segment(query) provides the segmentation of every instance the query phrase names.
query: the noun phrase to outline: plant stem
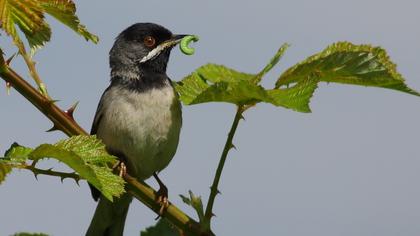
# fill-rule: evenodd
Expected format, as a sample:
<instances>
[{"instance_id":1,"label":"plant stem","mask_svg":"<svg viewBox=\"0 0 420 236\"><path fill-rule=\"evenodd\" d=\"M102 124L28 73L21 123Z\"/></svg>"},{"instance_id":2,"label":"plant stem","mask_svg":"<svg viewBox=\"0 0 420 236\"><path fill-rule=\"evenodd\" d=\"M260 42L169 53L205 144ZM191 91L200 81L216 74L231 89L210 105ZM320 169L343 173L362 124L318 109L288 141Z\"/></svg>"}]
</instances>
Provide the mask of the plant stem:
<instances>
[{"instance_id":1,"label":"plant stem","mask_svg":"<svg viewBox=\"0 0 420 236\"><path fill-rule=\"evenodd\" d=\"M0 65L0 76L21 94L29 101L39 110L52 121L54 125L54 129L62 131L69 136L78 134L87 135L87 132L82 129L72 118L54 104L54 102L49 100L49 99L41 94L26 81L13 70L3 63L3 65ZM4 60L0 59L0 63L4 62Z\"/></svg>"},{"instance_id":2,"label":"plant stem","mask_svg":"<svg viewBox=\"0 0 420 236\"><path fill-rule=\"evenodd\" d=\"M19 51L19 52L22 56L27 66L31 76L34 80L37 85L39 90L42 94L43 95L48 98L51 99L49 96L45 85L41 79L37 71L35 66L35 62L32 59L28 54L22 41L18 40L19 41L14 41L14 44L18 47Z\"/></svg>"},{"instance_id":3,"label":"plant stem","mask_svg":"<svg viewBox=\"0 0 420 236\"><path fill-rule=\"evenodd\" d=\"M213 211L213 207L216 196L219 193L218 186L221 176L223 169L228 153L234 146L232 142L234 136L240 120L244 117L242 115L245 110L244 105L237 105L237 111L230 130L220 159L211 188L209 199L206 208L205 215L206 227L210 227L211 223L211 219L214 214Z\"/></svg>"},{"instance_id":4,"label":"plant stem","mask_svg":"<svg viewBox=\"0 0 420 236\"><path fill-rule=\"evenodd\" d=\"M44 170L46 169L41 169L37 168L32 165L22 164L18 164L20 165L12 165L13 168L24 169L29 170L34 173L35 176L40 175L44 175L60 177L62 181L63 179L69 178L74 179L77 183L81 178L81 177L75 173L71 173L65 172L54 171L50 169Z\"/></svg>"},{"instance_id":5,"label":"plant stem","mask_svg":"<svg viewBox=\"0 0 420 236\"><path fill-rule=\"evenodd\" d=\"M88 133L76 123L72 117L64 112L51 101L40 93L5 63L2 53L0 49L0 76L13 87L54 123L54 129L60 130L69 136L76 135L87 135ZM128 174L123 177L127 183L126 187L130 193L132 193L135 198L144 203L151 209L158 214L161 206L157 201L158 197L157 193L149 186L147 184L138 182L135 178L131 177ZM165 211L164 216L173 224L185 232L191 232L192 235L215 235L209 230L204 231L196 221L170 203L169 208Z\"/></svg>"}]
</instances>

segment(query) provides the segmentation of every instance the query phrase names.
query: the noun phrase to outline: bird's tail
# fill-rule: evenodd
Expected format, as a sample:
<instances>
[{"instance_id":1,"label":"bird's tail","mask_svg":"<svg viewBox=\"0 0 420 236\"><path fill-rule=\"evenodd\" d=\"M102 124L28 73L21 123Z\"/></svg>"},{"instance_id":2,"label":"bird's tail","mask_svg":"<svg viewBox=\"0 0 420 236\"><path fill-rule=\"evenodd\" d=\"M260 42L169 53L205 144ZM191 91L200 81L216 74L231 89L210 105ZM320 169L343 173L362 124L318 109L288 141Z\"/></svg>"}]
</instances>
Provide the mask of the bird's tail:
<instances>
[{"instance_id":1,"label":"bird's tail","mask_svg":"<svg viewBox=\"0 0 420 236\"><path fill-rule=\"evenodd\" d=\"M116 199L112 202L101 196L93 217L93 218L87 231L86 236L122 236L124 229L125 221L127 214L132 198L129 194L123 194L120 198Z\"/></svg>"}]
</instances>

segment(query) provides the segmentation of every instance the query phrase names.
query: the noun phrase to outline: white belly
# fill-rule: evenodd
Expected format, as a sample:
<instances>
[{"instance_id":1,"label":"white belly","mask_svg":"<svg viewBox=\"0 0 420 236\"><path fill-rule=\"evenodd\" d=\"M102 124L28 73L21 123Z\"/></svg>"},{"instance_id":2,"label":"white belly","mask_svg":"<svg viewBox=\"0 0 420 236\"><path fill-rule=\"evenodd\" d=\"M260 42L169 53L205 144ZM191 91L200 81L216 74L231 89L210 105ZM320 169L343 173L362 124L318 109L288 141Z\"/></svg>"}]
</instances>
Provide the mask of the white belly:
<instances>
[{"instance_id":1,"label":"white belly","mask_svg":"<svg viewBox=\"0 0 420 236\"><path fill-rule=\"evenodd\" d=\"M170 85L159 89L151 89L141 93L113 88L109 89L103 97L103 114L98 129L97 136L102 139L108 149L124 153L130 174L135 176L141 180L148 178L155 172L159 172L168 165L175 153L177 148L182 121L181 114L181 106L174 90Z\"/></svg>"}]
</instances>

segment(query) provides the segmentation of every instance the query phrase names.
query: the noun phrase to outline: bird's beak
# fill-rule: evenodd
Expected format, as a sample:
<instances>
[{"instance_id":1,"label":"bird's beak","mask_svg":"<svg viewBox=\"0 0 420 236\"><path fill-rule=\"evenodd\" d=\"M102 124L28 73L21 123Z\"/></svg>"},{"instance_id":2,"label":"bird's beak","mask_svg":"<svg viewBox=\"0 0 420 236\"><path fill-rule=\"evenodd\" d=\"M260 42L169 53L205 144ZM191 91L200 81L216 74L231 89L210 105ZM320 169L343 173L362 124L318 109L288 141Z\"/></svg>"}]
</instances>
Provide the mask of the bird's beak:
<instances>
[{"instance_id":1,"label":"bird's beak","mask_svg":"<svg viewBox=\"0 0 420 236\"><path fill-rule=\"evenodd\" d=\"M178 35L173 35L170 39L162 43L161 44L161 45L165 45L164 47L166 48L175 46L176 45L181 42L181 40L185 37L190 35L184 34L176 34Z\"/></svg>"},{"instance_id":2,"label":"bird's beak","mask_svg":"<svg viewBox=\"0 0 420 236\"><path fill-rule=\"evenodd\" d=\"M179 43L180 43L182 39L189 35L184 34L181 34L177 35L173 35L170 39L165 41L161 43L151 51L149 52L147 56L146 56L140 60L140 63L142 63L150 60L154 58L160 54L164 51L175 46Z\"/></svg>"}]
</instances>

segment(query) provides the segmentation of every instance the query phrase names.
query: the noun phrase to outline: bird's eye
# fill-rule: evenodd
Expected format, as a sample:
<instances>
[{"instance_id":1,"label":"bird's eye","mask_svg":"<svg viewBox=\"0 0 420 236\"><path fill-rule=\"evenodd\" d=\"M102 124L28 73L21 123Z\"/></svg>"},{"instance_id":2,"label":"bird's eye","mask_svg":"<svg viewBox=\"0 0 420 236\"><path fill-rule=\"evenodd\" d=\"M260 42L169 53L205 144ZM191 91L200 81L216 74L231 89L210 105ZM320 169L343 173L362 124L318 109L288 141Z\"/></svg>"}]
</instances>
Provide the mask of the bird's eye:
<instances>
[{"instance_id":1,"label":"bird's eye","mask_svg":"<svg viewBox=\"0 0 420 236\"><path fill-rule=\"evenodd\" d=\"M144 39L144 43L147 47L151 48L151 47L155 46L156 41L154 37L150 36L146 36Z\"/></svg>"}]
</instances>

